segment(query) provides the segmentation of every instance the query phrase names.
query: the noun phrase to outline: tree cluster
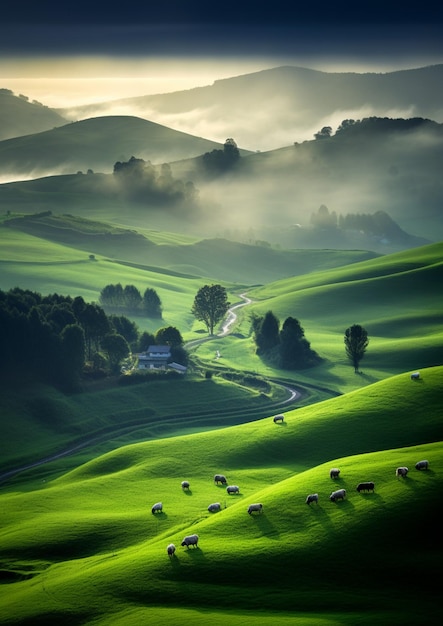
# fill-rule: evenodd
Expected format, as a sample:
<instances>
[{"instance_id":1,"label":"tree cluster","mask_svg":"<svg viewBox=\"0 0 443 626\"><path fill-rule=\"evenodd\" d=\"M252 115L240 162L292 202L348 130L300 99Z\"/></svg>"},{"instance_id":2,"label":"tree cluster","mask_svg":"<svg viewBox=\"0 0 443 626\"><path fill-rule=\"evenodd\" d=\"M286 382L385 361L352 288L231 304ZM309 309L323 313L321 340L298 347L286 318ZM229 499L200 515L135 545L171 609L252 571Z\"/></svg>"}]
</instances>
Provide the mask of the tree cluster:
<instances>
[{"instance_id":1,"label":"tree cluster","mask_svg":"<svg viewBox=\"0 0 443 626\"><path fill-rule=\"evenodd\" d=\"M311 214L310 222L313 227L318 229L325 230L358 231L366 234L380 237L394 235L398 234L401 230L397 223L384 211L378 211L373 214L356 214L348 213L344 215L329 210L327 206L321 205L316 213Z\"/></svg>"},{"instance_id":2,"label":"tree cluster","mask_svg":"<svg viewBox=\"0 0 443 626\"><path fill-rule=\"evenodd\" d=\"M190 180L186 182L174 178L169 164L162 164L159 174L157 168L150 162L133 156L126 162L115 162L113 170L114 178L121 192L126 198L138 203L172 207L177 206L195 208L198 203L198 191Z\"/></svg>"},{"instance_id":3,"label":"tree cluster","mask_svg":"<svg viewBox=\"0 0 443 626\"><path fill-rule=\"evenodd\" d=\"M6 292L0 290L0 372L3 381L12 380L29 380L47 383L65 390L75 389L86 371L119 373L122 360L129 356L132 351L144 351L150 345L167 343L170 347L174 360L186 366L187 358L180 332L174 327L160 328L155 335L146 332L140 333L136 324L122 315L107 315L102 307L94 303L88 303L80 296L74 298L55 294L45 296L33 291L15 288Z\"/></svg>"},{"instance_id":4,"label":"tree cluster","mask_svg":"<svg viewBox=\"0 0 443 626\"><path fill-rule=\"evenodd\" d=\"M253 337L256 345L256 353L277 366L284 369L304 369L318 364L321 360L318 354L311 349L309 341L305 338L304 331L298 320L292 317L286 318L281 328L279 319L269 310L264 316L253 315L251 321Z\"/></svg>"},{"instance_id":5,"label":"tree cluster","mask_svg":"<svg viewBox=\"0 0 443 626\"><path fill-rule=\"evenodd\" d=\"M240 152L234 139L228 138L225 142L223 150L219 150L215 149L210 152L205 153L202 158L203 160L203 168L209 173L218 174L223 173L231 169L237 163L240 158Z\"/></svg>"},{"instance_id":6,"label":"tree cluster","mask_svg":"<svg viewBox=\"0 0 443 626\"><path fill-rule=\"evenodd\" d=\"M153 318L162 318L162 306L161 301L156 291L151 288L146 288L142 296L138 288L133 285L127 285L123 287L120 283L115 284L108 284L101 290L99 298L100 303L105 309L115 311L123 310L132 314L142 313L148 317Z\"/></svg>"}]
</instances>

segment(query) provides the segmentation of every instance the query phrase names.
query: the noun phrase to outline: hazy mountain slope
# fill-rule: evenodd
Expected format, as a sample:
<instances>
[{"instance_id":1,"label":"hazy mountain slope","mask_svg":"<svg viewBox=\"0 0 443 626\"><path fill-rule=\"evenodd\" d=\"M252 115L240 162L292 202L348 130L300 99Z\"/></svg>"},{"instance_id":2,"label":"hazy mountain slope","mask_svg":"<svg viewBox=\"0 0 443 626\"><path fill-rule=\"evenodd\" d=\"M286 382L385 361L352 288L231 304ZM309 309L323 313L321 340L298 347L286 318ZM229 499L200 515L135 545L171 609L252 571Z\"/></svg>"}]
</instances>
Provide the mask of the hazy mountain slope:
<instances>
[{"instance_id":1,"label":"hazy mountain slope","mask_svg":"<svg viewBox=\"0 0 443 626\"><path fill-rule=\"evenodd\" d=\"M383 73L331 73L291 66L285 66L216 81L212 85L178 92L119 100L94 106L78 107L72 111L60 110L62 115L77 119L94 115L105 115L132 110L134 114L184 131L222 141L227 137L234 137L238 144L252 150L268 150L310 138L326 124L334 128L345 118L359 118L370 115L394 117L423 116L443 123L443 64L427 67Z\"/></svg>"},{"instance_id":2,"label":"hazy mountain slope","mask_svg":"<svg viewBox=\"0 0 443 626\"><path fill-rule=\"evenodd\" d=\"M318 247L370 247L370 231L366 243L360 228L348 233L325 227L307 230L311 225L311 216L323 205L336 215L386 213L408 234L423 237L434 242L443 238L443 179L441 175L441 165L443 161L443 124L420 118L401 119L379 118L365 118L341 129L331 136L241 158L236 168L219 180L214 179L203 188L223 209L220 213L231 228L267 227L268 232L274 232L275 236L262 237L280 242L287 247L297 246ZM198 164L194 162L194 174L192 174L192 162L172 164L177 176L187 173L201 187ZM387 244L386 250L390 252L389 243L393 242L392 232L372 237L378 252Z\"/></svg>"},{"instance_id":3,"label":"hazy mountain slope","mask_svg":"<svg viewBox=\"0 0 443 626\"><path fill-rule=\"evenodd\" d=\"M55 173L73 173L90 169L102 172L112 172L115 162L128 160L132 156L156 163L195 156L222 146L211 141L183 133L139 118L127 116L115 116L95 118L68 124L52 130L0 142L0 176L18 177L29 176L35 177Z\"/></svg>"},{"instance_id":4,"label":"hazy mountain slope","mask_svg":"<svg viewBox=\"0 0 443 626\"><path fill-rule=\"evenodd\" d=\"M14 137L41 132L67 123L68 119L64 117L55 111L35 101L30 102L26 96L15 96L10 89L0 89L0 141Z\"/></svg>"},{"instance_id":5,"label":"hazy mountain slope","mask_svg":"<svg viewBox=\"0 0 443 626\"><path fill-rule=\"evenodd\" d=\"M387 253L443 239L443 179L440 172L443 159L443 124L419 118L407 119L367 118L344 128L329 137L267 152L244 155L229 172L208 178L201 156L170 162L174 179L193 182L199 191L199 212L191 215L156 207L148 198L141 197L136 204L114 192L111 176L102 175L78 176L62 176L0 185L0 200L6 210L33 212L37 209L68 212L145 227L147 218L151 228L189 232L207 237L240 231L242 241L252 238L247 233L254 232L253 239L278 243L284 247L366 249ZM132 118L98 118L58 129L49 133L0 143L0 160L7 169L14 163L13 155L20 156L20 167L28 172L48 160L47 167L55 167L55 156L48 147L48 141L55 142L61 162L75 153L82 172L91 162L89 152L113 166L115 161L109 156L129 148L125 130L133 128L136 136L130 147L150 145L137 130L155 128L171 155L175 149L177 136L174 131ZM387 230L374 233L357 228L345 231L340 228L311 228L311 217L323 204L337 216L380 213L389 216L398 226L384 219ZM189 141L192 146L195 139L185 136ZM76 143L81 129L80 146Z\"/></svg>"}]
</instances>

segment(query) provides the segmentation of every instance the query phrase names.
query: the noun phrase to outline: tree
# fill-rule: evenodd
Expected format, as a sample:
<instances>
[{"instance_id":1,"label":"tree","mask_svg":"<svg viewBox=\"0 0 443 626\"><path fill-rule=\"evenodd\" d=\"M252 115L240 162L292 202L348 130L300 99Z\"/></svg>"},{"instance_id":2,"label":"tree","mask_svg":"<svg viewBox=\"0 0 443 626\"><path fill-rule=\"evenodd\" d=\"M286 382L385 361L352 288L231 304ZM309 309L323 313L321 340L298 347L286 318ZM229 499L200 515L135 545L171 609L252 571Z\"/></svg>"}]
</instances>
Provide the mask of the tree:
<instances>
[{"instance_id":1,"label":"tree","mask_svg":"<svg viewBox=\"0 0 443 626\"><path fill-rule=\"evenodd\" d=\"M304 331L298 320L292 317L288 317L284 322L280 334L280 352L281 366L286 369L290 369L305 368L318 362L319 358L316 352L311 349L309 341L305 338Z\"/></svg>"},{"instance_id":2,"label":"tree","mask_svg":"<svg viewBox=\"0 0 443 626\"><path fill-rule=\"evenodd\" d=\"M280 343L279 334L279 321L272 311L268 311L263 317L253 322L255 326L255 342L257 346L256 354L262 354L268 352Z\"/></svg>"},{"instance_id":3,"label":"tree","mask_svg":"<svg viewBox=\"0 0 443 626\"><path fill-rule=\"evenodd\" d=\"M128 344L124 337L116 333L109 333L103 337L101 341L101 346L108 359L110 369L112 373L118 373L121 361L130 354L130 349Z\"/></svg>"},{"instance_id":4,"label":"tree","mask_svg":"<svg viewBox=\"0 0 443 626\"><path fill-rule=\"evenodd\" d=\"M329 126L325 126L318 132L314 134L315 139L318 140L330 138L332 134L332 128Z\"/></svg>"},{"instance_id":5,"label":"tree","mask_svg":"<svg viewBox=\"0 0 443 626\"><path fill-rule=\"evenodd\" d=\"M183 345L183 339L181 333L176 327L171 326L167 327L161 328L156 332L155 339L155 345L168 345L171 347L175 347Z\"/></svg>"},{"instance_id":6,"label":"tree","mask_svg":"<svg viewBox=\"0 0 443 626\"><path fill-rule=\"evenodd\" d=\"M126 285L123 290L123 300L125 308L130 311L133 312L137 311L142 301L142 297L137 287L133 285Z\"/></svg>"},{"instance_id":7,"label":"tree","mask_svg":"<svg viewBox=\"0 0 443 626\"><path fill-rule=\"evenodd\" d=\"M85 356L86 352L85 337L83 329L79 324L71 324L64 327L60 335L61 341L61 348L60 352L61 360L61 373L63 377L63 382L71 388L75 387L79 380L85 363Z\"/></svg>"},{"instance_id":8,"label":"tree","mask_svg":"<svg viewBox=\"0 0 443 626\"><path fill-rule=\"evenodd\" d=\"M136 323L131 320L123 315L117 315L113 314L108 317L114 332L123 336L131 347L131 348L136 347L139 337L139 331Z\"/></svg>"},{"instance_id":9,"label":"tree","mask_svg":"<svg viewBox=\"0 0 443 626\"><path fill-rule=\"evenodd\" d=\"M146 288L146 289L143 295L143 308L146 316L154 318L162 318L162 306L161 301L156 291L152 288Z\"/></svg>"},{"instance_id":10,"label":"tree","mask_svg":"<svg viewBox=\"0 0 443 626\"><path fill-rule=\"evenodd\" d=\"M214 326L223 319L230 305L227 299L227 293L225 288L218 284L213 285L206 285L199 289L194 301L191 311L194 316L200 321L204 322L210 335L213 335Z\"/></svg>"},{"instance_id":11,"label":"tree","mask_svg":"<svg viewBox=\"0 0 443 626\"><path fill-rule=\"evenodd\" d=\"M346 329L344 339L346 354L353 364L355 373L358 373L359 363L362 360L369 342L367 331L360 325L354 323L354 325Z\"/></svg>"}]
</instances>

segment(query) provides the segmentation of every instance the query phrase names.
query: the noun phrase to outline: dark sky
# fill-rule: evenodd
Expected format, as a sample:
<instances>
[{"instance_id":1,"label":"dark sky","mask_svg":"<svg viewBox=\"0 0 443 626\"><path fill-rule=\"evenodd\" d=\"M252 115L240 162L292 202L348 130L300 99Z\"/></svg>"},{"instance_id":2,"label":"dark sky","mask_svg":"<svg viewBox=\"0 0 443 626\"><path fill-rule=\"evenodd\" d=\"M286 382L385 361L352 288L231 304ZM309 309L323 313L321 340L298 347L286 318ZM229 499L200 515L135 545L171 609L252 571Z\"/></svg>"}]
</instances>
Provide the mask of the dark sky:
<instances>
[{"instance_id":1,"label":"dark sky","mask_svg":"<svg viewBox=\"0 0 443 626\"><path fill-rule=\"evenodd\" d=\"M221 55L292 55L304 51L331 54L347 54L412 55L417 52L434 55L442 51L443 30L441 5L421 3L403 5L399 3L377 2L355 4L337 1L328 6L312 3L307 4L275 0L266 3L228 0L218 3L173 0L124 3L97 3L80 0L59 3L41 0L26 4L10 1L2 6L0 18L0 54L109 54L113 55L156 54Z\"/></svg>"}]
</instances>

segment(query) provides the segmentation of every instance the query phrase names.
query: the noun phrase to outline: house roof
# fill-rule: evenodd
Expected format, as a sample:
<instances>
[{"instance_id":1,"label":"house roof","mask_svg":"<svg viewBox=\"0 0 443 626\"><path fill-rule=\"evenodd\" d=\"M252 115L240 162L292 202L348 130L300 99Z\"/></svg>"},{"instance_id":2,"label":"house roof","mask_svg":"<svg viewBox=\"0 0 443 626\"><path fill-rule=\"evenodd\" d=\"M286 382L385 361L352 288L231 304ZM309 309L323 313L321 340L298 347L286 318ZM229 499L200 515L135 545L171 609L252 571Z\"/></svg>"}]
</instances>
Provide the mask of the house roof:
<instances>
[{"instance_id":1,"label":"house roof","mask_svg":"<svg viewBox=\"0 0 443 626\"><path fill-rule=\"evenodd\" d=\"M148 347L147 353L160 353L169 354L170 352L170 347L167 345L152 345Z\"/></svg>"}]
</instances>

